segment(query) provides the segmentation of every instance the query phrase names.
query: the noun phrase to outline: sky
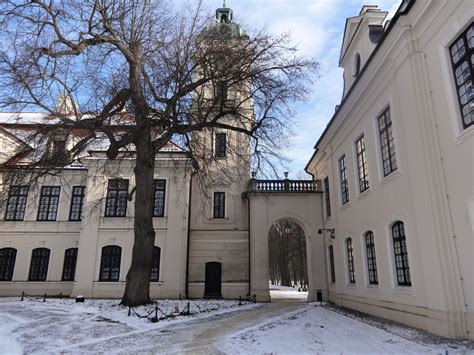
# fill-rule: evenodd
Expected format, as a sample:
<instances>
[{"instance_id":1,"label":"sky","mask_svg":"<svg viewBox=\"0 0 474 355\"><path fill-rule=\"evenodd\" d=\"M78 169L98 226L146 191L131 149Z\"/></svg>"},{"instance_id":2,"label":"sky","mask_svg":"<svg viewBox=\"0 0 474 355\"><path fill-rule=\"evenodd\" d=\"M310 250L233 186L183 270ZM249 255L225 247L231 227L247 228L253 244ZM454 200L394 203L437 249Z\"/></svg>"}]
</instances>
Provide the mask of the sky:
<instances>
[{"instance_id":1,"label":"sky","mask_svg":"<svg viewBox=\"0 0 474 355\"><path fill-rule=\"evenodd\" d=\"M343 37L345 22L347 17L357 16L364 4L378 5L380 9L390 12L387 18L392 17L402 0L226 0L226 5L234 10L234 19L250 25L254 28L266 27L270 33L278 34L290 32L293 43L296 44L301 54L313 58L320 63L320 70L311 87L311 93L307 102L297 104L294 108L296 115L295 119L296 125L292 130L291 146L286 151L286 156L291 159L288 168L290 178L308 177L303 172L304 168L313 154L314 145L334 113L335 106L340 102L342 97L343 83L342 69L338 67L339 54ZM205 0L206 5L217 8L222 6L222 0Z\"/></svg>"}]
</instances>

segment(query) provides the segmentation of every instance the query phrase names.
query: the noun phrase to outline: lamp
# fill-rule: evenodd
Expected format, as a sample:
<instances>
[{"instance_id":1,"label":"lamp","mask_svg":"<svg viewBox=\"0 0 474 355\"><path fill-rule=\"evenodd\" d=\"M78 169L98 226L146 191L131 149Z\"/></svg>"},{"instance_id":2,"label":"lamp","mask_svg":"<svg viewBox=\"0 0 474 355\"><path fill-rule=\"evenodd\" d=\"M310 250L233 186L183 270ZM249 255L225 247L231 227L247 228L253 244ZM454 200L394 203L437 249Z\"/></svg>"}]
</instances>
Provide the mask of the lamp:
<instances>
[{"instance_id":1,"label":"lamp","mask_svg":"<svg viewBox=\"0 0 474 355\"><path fill-rule=\"evenodd\" d=\"M330 232L330 239L335 239L335 228L324 229L324 228L322 229L318 229L318 234L323 234L323 232Z\"/></svg>"}]
</instances>

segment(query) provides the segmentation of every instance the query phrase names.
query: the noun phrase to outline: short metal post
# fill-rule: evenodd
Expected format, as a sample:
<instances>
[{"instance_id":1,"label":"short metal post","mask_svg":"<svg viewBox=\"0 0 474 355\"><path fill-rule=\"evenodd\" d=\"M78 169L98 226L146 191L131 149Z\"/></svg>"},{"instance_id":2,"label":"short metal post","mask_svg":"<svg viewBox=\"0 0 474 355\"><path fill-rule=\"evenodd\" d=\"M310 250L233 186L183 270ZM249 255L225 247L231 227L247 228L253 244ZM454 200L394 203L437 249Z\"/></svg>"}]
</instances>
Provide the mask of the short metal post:
<instances>
[{"instance_id":1,"label":"short metal post","mask_svg":"<svg viewBox=\"0 0 474 355\"><path fill-rule=\"evenodd\" d=\"M181 292L179 295L179 299L181 302L182 297Z\"/></svg>"},{"instance_id":2,"label":"short metal post","mask_svg":"<svg viewBox=\"0 0 474 355\"><path fill-rule=\"evenodd\" d=\"M129 307L128 314L128 316L131 316L131 307Z\"/></svg>"},{"instance_id":3,"label":"short metal post","mask_svg":"<svg viewBox=\"0 0 474 355\"><path fill-rule=\"evenodd\" d=\"M239 306L243 305L242 304L242 298L243 297L239 296Z\"/></svg>"},{"instance_id":4,"label":"short metal post","mask_svg":"<svg viewBox=\"0 0 474 355\"><path fill-rule=\"evenodd\" d=\"M23 290L21 296L21 301L24 301L24 296L25 294Z\"/></svg>"},{"instance_id":5,"label":"short metal post","mask_svg":"<svg viewBox=\"0 0 474 355\"><path fill-rule=\"evenodd\" d=\"M61 300L63 296L62 292L60 292L59 297Z\"/></svg>"},{"instance_id":6,"label":"short metal post","mask_svg":"<svg viewBox=\"0 0 474 355\"><path fill-rule=\"evenodd\" d=\"M44 297L43 302L46 302L46 298L47 294L45 293L44 292Z\"/></svg>"},{"instance_id":7,"label":"short metal post","mask_svg":"<svg viewBox=\"0 0 474 355\"><path fill-rule=\"evenodd\" d=\"M157 322L158 320L158 306L155 306L155 318Z\"/></svg>"}]
</instances>

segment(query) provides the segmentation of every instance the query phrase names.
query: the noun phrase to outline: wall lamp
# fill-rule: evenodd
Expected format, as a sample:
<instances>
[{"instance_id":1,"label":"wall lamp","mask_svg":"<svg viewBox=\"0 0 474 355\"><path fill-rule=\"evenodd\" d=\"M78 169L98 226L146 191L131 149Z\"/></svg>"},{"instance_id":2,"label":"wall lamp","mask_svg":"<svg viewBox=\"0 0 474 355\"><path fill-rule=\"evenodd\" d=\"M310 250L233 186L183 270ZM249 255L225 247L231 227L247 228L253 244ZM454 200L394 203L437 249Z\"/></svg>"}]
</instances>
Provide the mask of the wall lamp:
<instances>
[{"instance_id":1,"label":"wall lamp","mask_svg":"<svg viewBox=\"0 0 474 355\"><path fill-rule=\"evenodd\" d=\"M331 239L335 239L335 228L332 228L328 229L318 229L318 234L323 234L323 232L330 232L330 237Z\"/></svg>"}]
</instances>

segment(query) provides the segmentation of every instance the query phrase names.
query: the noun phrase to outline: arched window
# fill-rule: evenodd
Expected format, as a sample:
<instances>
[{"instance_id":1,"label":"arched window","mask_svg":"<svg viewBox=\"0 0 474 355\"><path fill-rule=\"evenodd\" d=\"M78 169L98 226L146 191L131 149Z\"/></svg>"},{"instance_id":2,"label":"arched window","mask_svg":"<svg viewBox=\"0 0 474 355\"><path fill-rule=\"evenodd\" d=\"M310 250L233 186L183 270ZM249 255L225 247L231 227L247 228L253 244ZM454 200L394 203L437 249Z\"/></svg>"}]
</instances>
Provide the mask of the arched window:
<instances>
[{"instance_id":1,"label":"arched window","mask_svg":"<svg viewBox=\"0 0 474 355\"><path fill-rule=\"evenodd\" d=\"M354 284L356 283L355 276L354 258L353 253L353 245L352 240L353 239L349 238L346 241L347 257L348 265L348 269L349 283Z\"/></svg>"},{"instance_id":2,"label":"arched window","mask_svg":"<svg viewBox=\"0 0 474 355\"><path fill-rule=\"evenodd\" d=\"M102 248L101 264L100 271L99 281L118 281L119 279L120 272L121 254L122 248L118 246L114 246L106 246Z\"/></svg>"},{"instance_id":3,"label":"arched window","mask_svg":"<svg viewBox=\"0 0 474 355\"><path fill-rule=\"evenodd\" d=\"M160 261L161 251L160 247L155 246L153 250L152 266L150 278L150 281L155 281L155 282L159 281Z\"/></svg>"},{"instance_id":4,"label":"arched window","mask_svg":"<svg viewBox=\"0 0 474 355\"><path fill-rule=\"evenodd\" d=\"M331 244L329 247L329 253L330 269L331 281L333 284L336 280L335 275L335 271L334 252L333 247Z\"/></svg>"},{"instance_id":5,"label":"arched window","mask_svg":"<svg viewBox=\"0 0 474 355\"><path fill-rule=\"evenodd\" d=\"M0 281L11 281L12 279L15 263L16 258L17 250L13 248L4 248L0 250Z\"/></svg>"},{"instance_id":6,"label":"arched window","mask_svg":"<svg viewBox=\"0 0 474 355\"><path fill-rule=\"evenodd\" d=\"M74 281L75 277L76 266L77 260L78 248L68 248L70 249L66 249L63 268L62 281Z\"/></svg>"},{"instance_id":7,"label":"arched window","mask_svg":"<svg viewBox=\"0 0 474 355\"><path fill-rule=\"evenodd\" d=\"M50 249L44 248L36 248L35 250L33 248L28 281L46 281L49 263L50 253Z\"/></svg>"},{"instance_id":8,"label":"arched window","mask_svg":"<svg viewBox=\"0 0 474 355\"><path fill-rule=\"evenodd\" d=\"M376 285L378 284L378 277L376 260L376 256L374 240L374 235L372 231L365 232L365 243L366 247L367 263L369 280L369 284Z\"/></svg>"},{"instance_id":9,"label":"arched window","mask_svg":"<svg viewBox=\"0 0 474 355\"><path fill-rule=\"evenodd\" d=\"M410 272L407 249L405 232L404 227L404 223L400 221L393 223L392 229L393 245L394 251L397 280L398 285L403 286L411 286L411 279Z\"/></svg>"}]
</instances>

